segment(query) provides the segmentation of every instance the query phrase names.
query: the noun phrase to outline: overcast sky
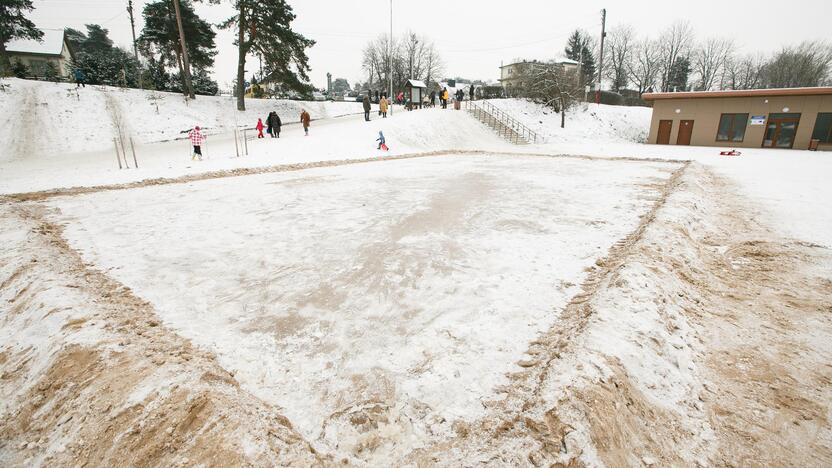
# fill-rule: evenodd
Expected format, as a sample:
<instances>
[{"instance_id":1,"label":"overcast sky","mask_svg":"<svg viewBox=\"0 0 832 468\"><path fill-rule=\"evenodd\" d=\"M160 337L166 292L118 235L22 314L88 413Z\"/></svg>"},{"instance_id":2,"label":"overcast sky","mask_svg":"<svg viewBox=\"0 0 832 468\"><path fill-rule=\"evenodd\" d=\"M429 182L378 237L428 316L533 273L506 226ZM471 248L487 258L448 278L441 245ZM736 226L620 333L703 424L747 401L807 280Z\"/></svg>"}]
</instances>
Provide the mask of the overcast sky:
<instances>
[{"instance_id":1,"label":"overcast sky","mask_svg":"<svg viewBox=\"0 0 832 468\"><path fill-rule=\"evenodd\" d=\"M699 38L720 36L734 39L743 52L768 52L803 40L830 39L831 0L794 0L776 3L768 1L721 1L702 0L673 3L639 0L595 1L515 0L508 2L487 2L480 0L429 0L411 1L393 0L393 26L395 35L411 30L434 41L445 63L445 75L487 80L498 78L500 61L508 62L515 58L547 59L562 54L566 39L573 29L582 28L596 36L600 36L600 11L607 8L607 29L623 23L632 25L639 34L657 36L664 27L679 19L689 19ZM390 0L288 0L296 13L295 30L318 42L309 52L312 82L318 87L325 87L327 73L346 78L353 84L356 79L367 80L361 69L361 51L368 41L389 30ZM130 26L126 10L127 0L34 0L35 9L31 17L40 28L72 27L83 30L84 23L103 24L117 44L127 47L131 44ZM219 31L217 38L218 53L213 75L223 88L227 88L236 73L236 55L231 31ZM197 11L207 20L215 24L233 14L230 0L219 6L198 6ZM147 0L134 0L138 35L142 26L141 11ZM249 74L259 68L253 59L247 66Z\"/></svg>"}]
</instances>

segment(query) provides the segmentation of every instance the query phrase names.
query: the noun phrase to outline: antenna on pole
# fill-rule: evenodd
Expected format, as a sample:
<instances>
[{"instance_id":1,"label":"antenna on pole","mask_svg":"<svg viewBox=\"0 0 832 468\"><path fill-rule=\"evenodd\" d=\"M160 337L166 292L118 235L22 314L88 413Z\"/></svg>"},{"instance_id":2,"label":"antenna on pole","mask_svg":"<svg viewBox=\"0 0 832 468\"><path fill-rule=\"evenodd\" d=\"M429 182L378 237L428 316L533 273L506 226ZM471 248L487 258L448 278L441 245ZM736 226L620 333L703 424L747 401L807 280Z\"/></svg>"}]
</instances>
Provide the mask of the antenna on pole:
<instances>
[{"instance_id":1,"label":"antenna on pole","mask_svg":"<svg viewBox=\"0 0 832 468\"><path fill-rule=\"evenodd\" d=\"M601 86L603 66L604 42L606 34L605 30L606 14L606 9L602 9L602 25L600 46L599 57L599 65L597 73L596 88L596 104L600 104L601 100Z\"/></svg>"},{"instance_id":2,"label":"antenna on pole","mask_svg":"<svg viewBox=\"0 0 832 468\"><path fill-rule=\"evenodd\" d=\"M135 30L135 25L133 13L133 4L132 0L128 0L127 12L128 12L130 21L133 43L134 56L138 66L137 72L138 78L138 85L140 89L143 89L141 65L139 61L139 57L137 48L137 44Z\"/></svg>"}]
</instances>

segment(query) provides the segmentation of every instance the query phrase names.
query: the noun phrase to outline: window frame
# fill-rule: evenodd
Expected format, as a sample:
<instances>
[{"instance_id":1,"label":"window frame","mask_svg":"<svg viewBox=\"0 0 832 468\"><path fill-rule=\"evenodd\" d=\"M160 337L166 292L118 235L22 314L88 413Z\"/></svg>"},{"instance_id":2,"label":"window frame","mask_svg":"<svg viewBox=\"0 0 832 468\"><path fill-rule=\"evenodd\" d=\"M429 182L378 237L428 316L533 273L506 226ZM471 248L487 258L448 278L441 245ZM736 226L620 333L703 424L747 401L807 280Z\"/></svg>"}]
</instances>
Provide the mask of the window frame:
<instances>
[{"instance_id":1,"label":"window frame","mask_svg":"<svg viewBox=\"0 0 832 468\"><path fill-rule=\"evenodd\" d=\"M816 117L816 121L813 130L811 139L812 138L813 140L818 130L818 126L821 116L828 116L829 121L829 125L826 132L825 139L822 138L818 141L823 144L832 144L832 112L818 112Z\"/></svg>"},{"instance_id":2,"label":"window frame","mask_svg":"<svg viewBox=\"0 0 832 468\"><path fill-rule=\"evenodd\" d=\"M715 141L720 142L729 142L740 143L744 142L744 139L747 132L749 113L722 113L718 124L716 137ZM722 122L725 117L730 115L731 123L728 129L728 134L726 139L720 139L720 129L722 126ZM739 140L735 140L737 116L744 116L742 138Z\"/></svg>"}]
</instances>

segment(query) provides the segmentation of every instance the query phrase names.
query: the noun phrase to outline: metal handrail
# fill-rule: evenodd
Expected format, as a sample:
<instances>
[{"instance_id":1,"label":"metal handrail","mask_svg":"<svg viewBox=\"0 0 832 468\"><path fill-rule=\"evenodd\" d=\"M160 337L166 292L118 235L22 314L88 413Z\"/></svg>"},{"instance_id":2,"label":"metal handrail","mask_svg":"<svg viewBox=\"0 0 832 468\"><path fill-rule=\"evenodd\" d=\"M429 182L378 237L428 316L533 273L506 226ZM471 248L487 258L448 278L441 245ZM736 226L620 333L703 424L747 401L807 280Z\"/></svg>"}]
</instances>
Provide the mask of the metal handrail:
<instances>
[{"instance_id":1,"label":"metal handrail","mask_svg":"<svg viewBox=\"0 0 832 468\"><path fill-rule=\"evenodd\" d=\"M467 101L469 109L472 107L488 114L494 119L505 127L511 129L517 136L521 136L527 141L537 143L538 139L538 134L507 113L498 108L488 101L475 102L471 101Z\"/></svg>"}]
</instances>

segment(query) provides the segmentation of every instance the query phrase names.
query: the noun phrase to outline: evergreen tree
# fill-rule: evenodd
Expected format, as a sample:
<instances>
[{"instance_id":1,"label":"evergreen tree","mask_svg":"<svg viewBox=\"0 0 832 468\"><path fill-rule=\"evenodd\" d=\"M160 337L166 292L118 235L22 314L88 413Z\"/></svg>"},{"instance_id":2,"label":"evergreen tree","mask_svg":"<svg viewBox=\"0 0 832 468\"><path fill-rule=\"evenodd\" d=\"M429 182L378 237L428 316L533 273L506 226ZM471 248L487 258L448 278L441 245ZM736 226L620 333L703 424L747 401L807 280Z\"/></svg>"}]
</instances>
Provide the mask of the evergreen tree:
<instances>
[{"instance_id":1,"label":"evergreen tree","mask_svg":"<svg viewBox=\"0 0 832 468\"><path fill-rule=\"evenodd\" d=\"M43 32L36 28L33 22L24 16L24 12L29 12L33 10L32 0L0 0L0 76L6 76L11 70L11 64L6 49L6 44L10 41L16 39L24 39L41 40L43 36Z\"/></svg>"},{"instance_id":2,"label":"evergreen tree","mask_svg":"<svg viewBox=\"0 0 832 468\"><path fill-rule=\"evenodd\" d=\"M72 68L80 69L84 74L88 83L115 86L138 87L136 76L140 65L135 59L132 53L113 46L113 42L108 36L108 30L96 24L88 24L86 35L73 29L73 41L78 49L71 63Z\"/></svg>"},{"instance_id":3,"label":"evergreen tree","mask_svg":"<svg viewBox=\"0 0 832 468\"><path fill-rule=\"evenodd\" d=\"M595 59L592 50L592 41L589 35L579 30L575 30L569 38L567 42L564 52L567 58L581 63L581 74L583 83L593 83L596 70Z\"/></svg>"},{"instance_id":4,"label":"evergreen tree","mask_svg":"<svg viewBox=\"0 0 832 468\"><path fill-rule=\"evenodd\" d=\"M292 30L291 23L296 17L286 0L232 0L236 14L224 22L220 27L227 28L236 27L237 37L235 43L238 47L237 96L239 110L245 110L244 93L244 79L246 58L252 51L263 57L266 74L269 80L286 88L302 92L309 92L308 77L309 66L306 49L314 45L314 41L308 39Z\"/></svg>"},{"instance_id":5,"label":"evergreen tree","mask_svg":"<svg viewBox=\"0 0 832 468\"><path fill-rule=\"evenodd\" d=\"M144 27L138 41L145 57L158 57L157 62L167 67L179 69L179 73L174 75L181 78L183 69L182 52L174 7L171 0L159 0L145 5L143 11ZM180 0L180 11L185 38L192 74L197 70L210 68L213 64L216 53L214 40L216 35L209 23L201 19L196 13L191 2L184 0ZM184 84L176 86L176 89L184 89Z\"/></svg>"},{"instance_id":6,"label":"evergreen tree","mask_svg":"<svg viewBox=\"0 0 832 468\"><path fill-rule=\"evenodd\" d=\"M217 82L211 79L209 73L204 69L200 68L193 71L192 76L192 84L195 95L202 95L213 96L217 94L219 89ZM177 72L169 75L169 80L164 89L175 92L184 92L184 82L180 73Z\"/></svg>"},{"instance_id":7,"label":"evergreen tree","mask_svg":"<svg viewBox=\"0 0 832 468\"><path fill-rule=\"evenodd\" d=\"M87 38L86 34L80 31L73 28L65 28L64 32L67 42L73 53L77 53L82 51L83 45L84 42Z\"/></svg>"},{"instance_id":8,"label":"evergreen tree","mask_svg":"<svg viewBox=\"0 0 832 468\"><path fill-rule=\"evenodd\" d=\"M671 65L668 76L668 86L670 91L678 90L679 91L684 91L687 89L689 77L691 72L691 64L689 58L685 57L680 57Z\"/></svg>"}]
</instances>

